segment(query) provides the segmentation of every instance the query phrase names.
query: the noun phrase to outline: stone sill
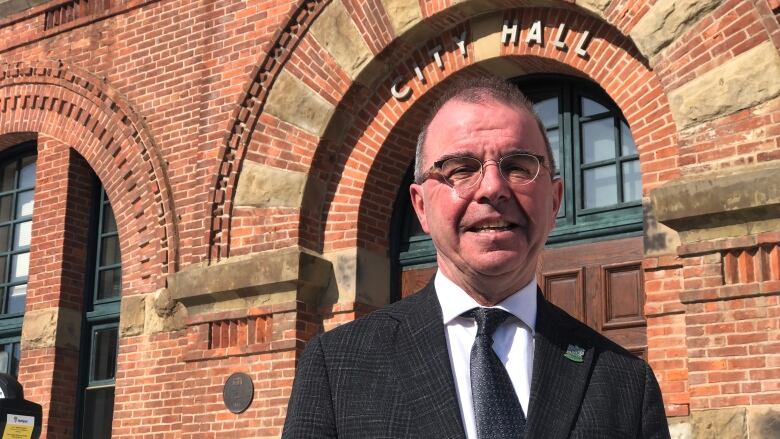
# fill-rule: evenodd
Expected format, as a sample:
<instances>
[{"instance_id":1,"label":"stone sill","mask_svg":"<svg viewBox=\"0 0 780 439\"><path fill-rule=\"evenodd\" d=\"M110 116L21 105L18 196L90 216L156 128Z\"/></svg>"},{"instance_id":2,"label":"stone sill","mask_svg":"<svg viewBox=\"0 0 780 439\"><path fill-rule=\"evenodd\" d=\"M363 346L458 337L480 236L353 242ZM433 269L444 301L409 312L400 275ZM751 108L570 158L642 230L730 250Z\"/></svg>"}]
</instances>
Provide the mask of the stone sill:
<instances>
[{"instance_id":1,"label":"stone sill","mask_svg":"<svg viewBox=\"0 0 780 439\"><path fill-rule=\"evenodd\" d=\"M774 224L768 224L780 217L780 181L777 177L780 173L780 162L771 162L685 177L669 183L652 191L650 197L657 220L679 232L682 244L690 244L694 242L756 234L777 229Z\"/></svg>"},{"instance_id":2,"label":"stone sill","mask_svg":"<svg viewBox=\"0 0 780 439\"><path fill-rule=\"evenodd\" d=\"M777 295L780 294L780 280L774 280L770 281L721 286L680 292L680 299L682 303L687 304L706 302L730 300L763 296Z\"/></svg>"},{"instance_id":3,"label":"stone sill","mask_svg":"<svg viewBox=\"0 0 780 439\"><path fill-rule=\"evenodd\" d=\"M315 307L331 281L332 267L330 262L301 248L293 247L278 250L231 258L217 264L188 267L181 271L168 276L168 289L173 300L183 303L187 308L192 320L205 315L211 316L216 313L229 313L257 309L265 309L270 308L272 314L279 307L284 310L297 300Z\"/></svg>"}]
</instances>

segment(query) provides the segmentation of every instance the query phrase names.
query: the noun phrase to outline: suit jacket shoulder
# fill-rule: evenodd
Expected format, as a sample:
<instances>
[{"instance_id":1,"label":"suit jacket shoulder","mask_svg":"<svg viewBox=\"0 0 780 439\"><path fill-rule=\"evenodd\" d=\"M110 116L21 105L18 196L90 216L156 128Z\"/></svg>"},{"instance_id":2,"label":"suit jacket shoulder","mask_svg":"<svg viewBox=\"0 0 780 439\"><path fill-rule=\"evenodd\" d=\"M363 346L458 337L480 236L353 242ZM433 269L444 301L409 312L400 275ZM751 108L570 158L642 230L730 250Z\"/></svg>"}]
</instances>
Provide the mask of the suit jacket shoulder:
<instances>
[{"instance_id":1,"label":"suit jacket shoulder","mask_svg":"<svg viewBox=\"0 0 780 439\"><path fill-rule=\"evenodd\" d=\"M646 362L542 298L539 292L535 346L534 367L529 418L529 437L633 438L638 437L667 438L669 434L660 390L654 375Z\"/></svg>"},{"instance_id":2,"label":"suit jacket shoulder","mask_svg":"<svg viewBox=\"0 0 780 439\"><path fill-rule=\"evenodd\" d=\"M283 435L284 438L319 437L362 438L428 438L433 437L464 438L444 333L441 312L433 287L429 285L419 293L313 338L307 345L298 365Z\"/></svg>"}]
</instances>

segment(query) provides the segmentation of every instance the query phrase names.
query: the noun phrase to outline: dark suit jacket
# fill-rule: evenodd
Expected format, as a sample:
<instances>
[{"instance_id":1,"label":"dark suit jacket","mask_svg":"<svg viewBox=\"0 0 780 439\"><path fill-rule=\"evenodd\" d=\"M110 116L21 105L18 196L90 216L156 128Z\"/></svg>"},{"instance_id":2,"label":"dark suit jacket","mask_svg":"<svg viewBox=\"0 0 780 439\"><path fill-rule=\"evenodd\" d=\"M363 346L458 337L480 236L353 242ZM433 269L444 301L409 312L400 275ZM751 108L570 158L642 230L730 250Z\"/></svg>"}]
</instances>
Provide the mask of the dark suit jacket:
<instances>
[{"instance_id":1,"label":"dark suit jacket","mask_svg":"<svg viewBox=\"0 0 780 439\"><path fill-rule=\"evenodd\" d=\"M299 362L287 414L283 438L465 438L445 337L440 306L432 282L419 293L360 319L313 338L308 344ZM659 387L651 370L647 364L543 299L539 293L533 369L526 438L667 438L669 434ZM586 349L582 363L577 363L563 356L570 344Z\"/></svg>"}]
</instances>

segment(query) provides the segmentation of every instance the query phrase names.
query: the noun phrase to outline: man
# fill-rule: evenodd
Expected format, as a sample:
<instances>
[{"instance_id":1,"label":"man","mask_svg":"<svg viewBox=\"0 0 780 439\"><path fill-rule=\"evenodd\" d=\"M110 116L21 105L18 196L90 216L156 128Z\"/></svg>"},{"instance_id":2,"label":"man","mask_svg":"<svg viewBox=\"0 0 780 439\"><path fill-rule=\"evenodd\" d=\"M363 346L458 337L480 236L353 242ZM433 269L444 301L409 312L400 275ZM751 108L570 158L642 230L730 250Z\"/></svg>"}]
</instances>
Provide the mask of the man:
<instances>
[{"instance_id":1,"label":"man","mask_svg":"<svg viewBox=\"0 0 780 439\"><path fill-rule=\"evenodd\" d=\"M433 281L418 293L391 306L310 340L299 362L283 436L287 438L320 437L357 438L660 438L669 436L659 387L648 365L546 301L538 291L535 276L539 255L553 226L562 199L562 183L555 176L555 166L544 128L526 98L512 85L492 77L459 82L445 93L420 134L415 167L415 183L410 187L411 201L424 231L430 234L437 251L438 271Z\"/></svg>"}]
</instances>

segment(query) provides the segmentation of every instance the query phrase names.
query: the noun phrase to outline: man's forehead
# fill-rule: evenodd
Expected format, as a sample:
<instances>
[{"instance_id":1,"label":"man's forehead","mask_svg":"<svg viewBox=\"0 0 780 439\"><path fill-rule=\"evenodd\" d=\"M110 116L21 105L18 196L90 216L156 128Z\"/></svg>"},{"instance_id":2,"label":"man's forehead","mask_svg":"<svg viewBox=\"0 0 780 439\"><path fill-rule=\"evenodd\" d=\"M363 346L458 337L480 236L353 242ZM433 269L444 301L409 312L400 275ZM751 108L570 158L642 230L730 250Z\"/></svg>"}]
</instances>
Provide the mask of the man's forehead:
<instances>
[{"instance_id":1,"label":"man's forehead","mask_svg":"<svg viewBox=\"0 0 780 439\"><path fill-rule=\"evenodd\" d=\"M533 115L525 108L509 105L496 100L489 100L478 102L469 102L453 99L441 107L429 126L428 138L431 142L426 142L426 147L434 142L440 144L443 138L450 142L463 139L483 137L487 138L512 137L522 137L529 141L537 137L528 130L536 131Z\"/></svg>"}]
</instances>

